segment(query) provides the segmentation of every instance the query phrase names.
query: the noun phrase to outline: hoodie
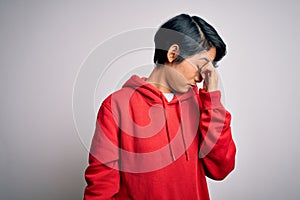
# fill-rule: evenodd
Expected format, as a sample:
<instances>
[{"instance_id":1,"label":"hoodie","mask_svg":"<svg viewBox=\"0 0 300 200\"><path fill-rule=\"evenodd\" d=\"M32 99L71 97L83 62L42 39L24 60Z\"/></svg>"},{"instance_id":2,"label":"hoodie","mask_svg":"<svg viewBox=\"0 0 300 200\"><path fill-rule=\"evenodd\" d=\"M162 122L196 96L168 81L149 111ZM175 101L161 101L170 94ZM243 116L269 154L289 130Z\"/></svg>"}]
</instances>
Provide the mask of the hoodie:
<instances>
[{"instance_id":1,"label":"hoodie","mask_svg":"<svg viewBox=\"0 0 300 200\"><path fill-rule=\"evenodd\" d=\"M221 95L220 91L207 92L194 86L188 92L181 94L175 94L173 99L169 103L163 93L150 84L146 82L146 78L134 75L124 84L121 89L108 96L103 102L98 111L95 130L89 154L89 164L85 171L85 179L87 183L84 193L84 199L88 200L97 199L106 199L165 200L169 199L176 200L208 200L209 196L206 177L216 180L222 180L234 169L235 163L236 147L232 138L230 125L231 115L224 107L220 101Z\"/></svg>"}]
</instances>

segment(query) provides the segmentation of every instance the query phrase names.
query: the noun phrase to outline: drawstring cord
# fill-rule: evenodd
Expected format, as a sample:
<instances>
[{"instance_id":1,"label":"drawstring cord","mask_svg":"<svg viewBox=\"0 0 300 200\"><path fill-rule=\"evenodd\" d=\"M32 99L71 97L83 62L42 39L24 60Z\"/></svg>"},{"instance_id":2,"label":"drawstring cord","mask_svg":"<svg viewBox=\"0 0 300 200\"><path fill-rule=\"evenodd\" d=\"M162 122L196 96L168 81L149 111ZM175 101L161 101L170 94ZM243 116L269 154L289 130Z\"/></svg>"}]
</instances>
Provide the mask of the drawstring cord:
<instances>
[{"instance_id":1,"label":"drawstring cord","mask_svg":"<svg viewBox=\"0 0 300 200\"><path fill-rule=\"evenodd\" d=\"M180 119L181 117L180 121L181 120L180 122L181 134L184 147L186 160L189 160L189 158L187 150L186 143L183 131L184 130L183 127L183 119L181 113L182 115L181 109L180 110L180 117L181 115ZM181 107L181 101L179 101L179 103L180 109Z\"/></svg>"},{"instance_id":2,"label":"drawstring cord","mask_svg":"<svg viewBox=\"0 0 300 200\"><path fill-rule=\"evenodd\" d=\"M170 143L171 142L170 138L168 124L166 120L166 128L168 143L169 148L171 157L172 157L172 160L175 161L175 157ZM165 108L165 103L163 99L162 103L163 101L163 104L164 116L167 121L167 118Z\"/></svg>"},{"instance_id":3,"label":"drawstring cord","mask_svg":"<svg viewBox=\"0 0 300 200\"><path fill-rule=\"evenodd\" d=\"M186 143L183 131L184 130L183 127L183 120L181 115L182 113L180 108L180 129L182 130L180 130L183 143L185 154L186 160L189 160L189 158L187 150ZM173 161L177 160L176 159L174 154L170 143L171 141L169 131L168 124L166 121L166 128L168 143L170 154L172 158ZM167 121L167 118L165 108L165 103L163 99L162 103L163 101L164 115L164 116ZM181 109L181 107L180 103L181 103L179 100L179 105Z\"/></svg>"},{"instance_id":4,"label":"drawstring cord","mask_svg":"<svg viewBox=\"0 0 300 200\"><path fill-rule=\"evenodd\" d=\"M182 122L180 124L181 130L181 134L184 146L185 152L186 160L189 160L189 157L187 151L186 145L185 138L183 133Z\"/></svg>"}]
</instances>

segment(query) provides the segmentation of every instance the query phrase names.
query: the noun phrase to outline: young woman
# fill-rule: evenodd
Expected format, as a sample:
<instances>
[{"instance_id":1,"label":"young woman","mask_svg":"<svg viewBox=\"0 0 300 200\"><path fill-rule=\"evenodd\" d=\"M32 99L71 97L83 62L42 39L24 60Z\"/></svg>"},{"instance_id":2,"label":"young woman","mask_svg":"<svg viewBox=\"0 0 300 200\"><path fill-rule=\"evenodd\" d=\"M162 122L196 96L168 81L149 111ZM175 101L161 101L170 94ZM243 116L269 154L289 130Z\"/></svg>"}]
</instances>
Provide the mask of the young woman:
<instances>
[{"instance_id":1,"label":"young woman","mask_svg":"<svg viewBox=\"0 0 300 200\"><path fill-rule=\"evenodd\" d=\"M168 199L177 200L189 199L209 200L209 195L206 180L206 176L215 180L222 180L234 169L236 149L235 144L232 138L230 125L231 115L220 102L221 94L218 88L218 77L215 68L217 63L226 53L226 46L214 28L199 17L182 14L170 19L159 28L155 35L155 50L154 59L155 67L148 78L134 75L125 83L121 89L111 94L103 101L97 116L96 128L89 155L89 165L85 172L85 178L87 182L83 199L114 199L161 200ZM198 89L196 83L203 81L203 88Z\"/></svg>"}]
</instances>

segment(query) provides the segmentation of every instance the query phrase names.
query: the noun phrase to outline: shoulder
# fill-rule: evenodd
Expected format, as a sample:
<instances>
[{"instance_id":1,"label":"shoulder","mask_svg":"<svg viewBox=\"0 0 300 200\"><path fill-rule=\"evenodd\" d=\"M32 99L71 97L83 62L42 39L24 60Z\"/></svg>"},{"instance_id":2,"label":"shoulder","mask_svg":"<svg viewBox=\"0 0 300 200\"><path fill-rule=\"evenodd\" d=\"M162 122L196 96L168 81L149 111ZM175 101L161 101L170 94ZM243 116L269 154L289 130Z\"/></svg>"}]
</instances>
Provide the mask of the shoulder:
<instances>
[{"instance_id":1,"label":"shoulder","mask_svg":"<svg viewBox=\"0 0 300 200\"><path fill-rule=\"evenodd\" d=\"M118 105L122 104L127 101L126 100L130 101L129 100L132 96L135 91L134 89L125 87L126 88L122 88L110 94L103 100L102 105L107 107L110 108L113 106L111 105Z\"/></svg>"}]
</instances>

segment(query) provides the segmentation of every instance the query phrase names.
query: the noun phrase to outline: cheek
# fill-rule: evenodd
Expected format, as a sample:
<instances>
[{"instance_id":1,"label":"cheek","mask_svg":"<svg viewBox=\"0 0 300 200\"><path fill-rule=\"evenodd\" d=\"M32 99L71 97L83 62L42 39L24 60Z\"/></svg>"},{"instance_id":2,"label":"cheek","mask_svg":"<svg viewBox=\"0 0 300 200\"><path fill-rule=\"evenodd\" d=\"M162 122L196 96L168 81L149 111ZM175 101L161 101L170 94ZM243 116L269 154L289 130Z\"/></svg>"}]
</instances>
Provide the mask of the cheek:
<instances>
[{"instance_id":1,"label":"cheek","mask_svg":"<svg viewBox=\"0 0 300 200\"><path fill-rule=\"evenodd\" d=\"M191 80L195 78L196 74L195 71L191 70L191 67L189 71L188 68L189 67L188 65L186 69L182 71L182 73L187 80Z\"/></svg>"},{"instance_id":2,"label":"cheek","mask_svg":"<svg viewBox=\"0 0 300 200\"><path fill-rule=\"evenodd\" d=\"M193 65L189 63L188 62L185 66L184 71L185 76L189 79L194 79L198 72L197 71Z\"/></svg>"},{"instance_id":3,"label":"cheek","mask_svg":"<svg viewBox=\"0 0 300 200\"><path fill-rule=\"evenodd\" d=\"M181 67L177 68L180 73L189 81L194 80L197 75L198 72L197 71L194 66L190 63L186 61L183 61L180 66Z\"/></svg>"}]
</instances>

